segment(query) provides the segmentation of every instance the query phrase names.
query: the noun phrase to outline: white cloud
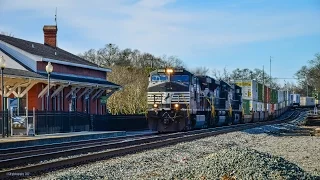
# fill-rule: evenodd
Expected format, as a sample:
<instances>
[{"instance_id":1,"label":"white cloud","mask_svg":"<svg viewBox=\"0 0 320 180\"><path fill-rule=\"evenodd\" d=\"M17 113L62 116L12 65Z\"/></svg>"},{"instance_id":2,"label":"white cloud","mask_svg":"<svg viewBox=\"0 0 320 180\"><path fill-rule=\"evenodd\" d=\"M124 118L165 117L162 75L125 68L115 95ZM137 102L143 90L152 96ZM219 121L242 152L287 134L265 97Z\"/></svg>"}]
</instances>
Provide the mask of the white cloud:
<instances>
[{"instance_id":1,"label":"white cloud","mask_svg":"<svg viewBox=\"0 0 320 180\"><path fill-rule=\"evenodd\" d=\"M316 22L316 18L320 13L308 12L285 12L278 14L263 12L255 14L253 13L234 13L217 9L203 11L194 9L190 11L177 7L166 7L176 2L173 0L131 0L127 1L121 0L98 0L92 1L58 0L45 2L37 0L21 1L12 0L8 1L2 1L3 8L0 7L0 11L11 11L32 10L36 16L52 17L56 6L58 7L58 22L70 25L73 29L79 29L88 40L93 41L98 41L104 44L111 42L117 44L122 48L129 47L135 48L153 53L158 55L165 54L174 54L178 56L199 53L194 51L198 48L210 49L253 42L264 41L297 36L315 33L319 33L320 25ZM35 17L29 16L30 20Z\"/></svg>"}]
</instances>

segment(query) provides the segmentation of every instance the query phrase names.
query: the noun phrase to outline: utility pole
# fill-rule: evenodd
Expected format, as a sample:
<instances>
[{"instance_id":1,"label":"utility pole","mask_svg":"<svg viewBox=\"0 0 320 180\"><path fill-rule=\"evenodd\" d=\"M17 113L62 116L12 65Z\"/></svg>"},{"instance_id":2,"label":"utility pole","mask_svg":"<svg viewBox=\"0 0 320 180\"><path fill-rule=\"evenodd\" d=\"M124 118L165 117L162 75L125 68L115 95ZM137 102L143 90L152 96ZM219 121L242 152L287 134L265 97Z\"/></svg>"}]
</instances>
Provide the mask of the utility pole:
<instances>
[{"instance_id":1,"label":"utility pole","mask_svg":"<svg viewBox=\"0 0 320 180\"><path fill-rule=\"evenodd\" d=\"M271 59L272 57L270 55L270 89L272 85L272 81L271 68Z\"/></svg>"},{"instance_id":2,"label":"utility pole","mask_svg":"<svg viewBox=\"0 0 320 180\"><path fill-rule=\"evenodd\" d=\"M264 108L262 109L265 111L267 107L265 107L264 106L265 106L265 97L264 99L265 95L266 95L264 90L265 86L265 81L264 68L264 64L263 66L263 91L262 89L263 97L263 101L262 99L263 103L263 106Z\"/></svg>"},{"instance_id":3,"label":"utility pole","mask_svg":"<svg viewBox=\"0 0 320 180\"><path fill-rule=\"evenodd\" d=\"M263 87L264 85L264 78L265 80L264 73L264 64L263 67Z\"/></svg>"}]
</instances>

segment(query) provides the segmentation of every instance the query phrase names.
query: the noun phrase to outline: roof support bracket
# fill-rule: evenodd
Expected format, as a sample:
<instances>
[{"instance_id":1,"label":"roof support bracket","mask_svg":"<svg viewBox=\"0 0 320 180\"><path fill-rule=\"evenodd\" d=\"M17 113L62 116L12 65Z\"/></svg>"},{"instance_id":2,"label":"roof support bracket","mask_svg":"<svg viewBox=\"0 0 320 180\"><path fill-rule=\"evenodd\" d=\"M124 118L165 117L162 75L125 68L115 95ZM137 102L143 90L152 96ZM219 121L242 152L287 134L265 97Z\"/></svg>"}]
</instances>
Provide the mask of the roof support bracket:
<instances>
[{"instance_id":1,"label":"roof support bracket","mask_svg":"<svg viewBox=\"0 0 320 180\"><path fill-rule=\"evenodd\" d=\"M15 91L19 86L21 84L17 83L4 95L7 97L9 97L14 91L15 93Z\"/></svg>"},{"instance_id":2,"label":"roof support bracket","mask_svg":"<svg viewBox=\"0 0 320 180\"><path fill-rule=\"evenodd\" d=\"M71 94L72 96L72 94L76 89L77 91L77 87L72 87L70 92L67 94L66 94L65 98L68 98Z\"/></svg>"},{"instance_id":3,"label":"roof support bracket","mask_svg":"<svg viewBox=\"0 0 320 180\"><path fill-rule=\"evenodd\" d=\"M96 96L100 93L104 91L103 89L97 89L96 93L91 97L91 100L94 100Z\"/></svg>"},{"instance_id":4,"label":"roof support bracket","mask_svg":"<svg viewBox=\"0 0 320 180\"><path fill-rule=\"evenodd\" d=\"M39 82L33 82L31 83L30 83L22 93L18 93L18 97L20 97L20 98L24 96L32 87L38 83Z\"/></svg>"},{"instance_id":5,"label":"roof support bracket","mask_svg":"<svg viewBox=\"0 0 320 180\"><path fill-rule=\"evenodd\" d=\"M67 85L61 85L52 93L51 98L52 98L62 91L66 86L67 88Z\"/></svg>"},{"instance_id":6,"label":"roof support bracket","mask_svg":"<svg viewBox=\"0 0 320 180\"><path fill-rule=\"evenodd\" d=\"M107 96L108 99L113 93L114 93L118 90L117 89L113 89L109 92L108 92L106 96Z\"/></svg>"},{"instance_id":7,"label":"roof support bracket","mask_svg":"<svg viewBox=\"0 0 320 180\"><path fill-rule=\"evenodd\" d=\"M50 83L50 88L49 87L49 86L49 85L45 85L47 86L38 94L38 98L42 98L45 94L46 92L47 94L48 89L49 88L49 89L53 86L53 84L52 86Z\"/></svg>"},{"instance_id":8,"label":"roof support bracket","mask_svg":"<svg viewBox=\"0 0 320 180\"><path fill-rule=\"evenodd\" d=\"M86 88L79 96L76 97L79 98L80 98L90 90L90 88Z\"/></svg>"},{"instance_id":9,"label":"roof support bracket","mask_svg":"<svg viewBox=\"0 0 320 180\"><path fill-rule=\"evenodd\" d=\"M98 95L97 95L95 99L98 99L101 95L102 97L102 94L107 90L103 89L102 90Z\"/></svg>"}]
</instances>

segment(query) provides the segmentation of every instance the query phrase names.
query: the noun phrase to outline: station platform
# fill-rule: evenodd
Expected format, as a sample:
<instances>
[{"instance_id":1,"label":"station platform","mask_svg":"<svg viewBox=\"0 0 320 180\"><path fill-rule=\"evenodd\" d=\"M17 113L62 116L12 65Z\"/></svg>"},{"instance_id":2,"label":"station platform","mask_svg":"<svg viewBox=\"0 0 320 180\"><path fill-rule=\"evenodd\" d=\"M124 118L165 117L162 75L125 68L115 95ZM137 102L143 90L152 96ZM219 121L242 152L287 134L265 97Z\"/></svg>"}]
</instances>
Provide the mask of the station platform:
<instances>
[{"instance_id":1,"label":"station platform","mask_svg":"<svg viewBox=\"0 0 320 180\"><path fill-rule=\"evenodd\" d=\"M124 131L105 131L101 132L97 131L98 132L90 131L82 131L82 132L60 133L31 136L15 136L9 137L4 138L0 137L0 149L4 149L31 146L49 144L66 142L77 141L94 139L107 138L123 136L125 136L128 134Z\"/></svg>"}]
</instances>

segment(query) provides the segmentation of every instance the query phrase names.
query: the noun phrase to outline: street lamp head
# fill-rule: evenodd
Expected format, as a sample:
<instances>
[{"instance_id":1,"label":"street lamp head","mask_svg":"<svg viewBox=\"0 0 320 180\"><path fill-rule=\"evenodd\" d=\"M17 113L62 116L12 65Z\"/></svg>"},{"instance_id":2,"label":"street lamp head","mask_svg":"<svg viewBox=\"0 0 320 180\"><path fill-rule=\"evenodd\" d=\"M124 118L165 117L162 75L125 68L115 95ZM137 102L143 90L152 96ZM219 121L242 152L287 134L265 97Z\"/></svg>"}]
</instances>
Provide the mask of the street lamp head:
<instances>
[{"instance_id":1,"label":"street lamp head","mask_svg":"<svg viewBox=\"0 0 320 180\"><path fill-rule=\"evenodd\" d=\"M46 71L49 75L53 70L53 65L52 67L51 62L48 62L47 66L46 67Z\"/></svg>"},{"instance_id":2,"label":"street lamp head","mask_svg":"<svg viewBox=\"0 0 320 180\"><path fill-rule=\"evenodd\" d=\"M3 69L7 66L6 65L5 60L3 56L0 56L0 68Z\"/></svg>"}]
</instances>

